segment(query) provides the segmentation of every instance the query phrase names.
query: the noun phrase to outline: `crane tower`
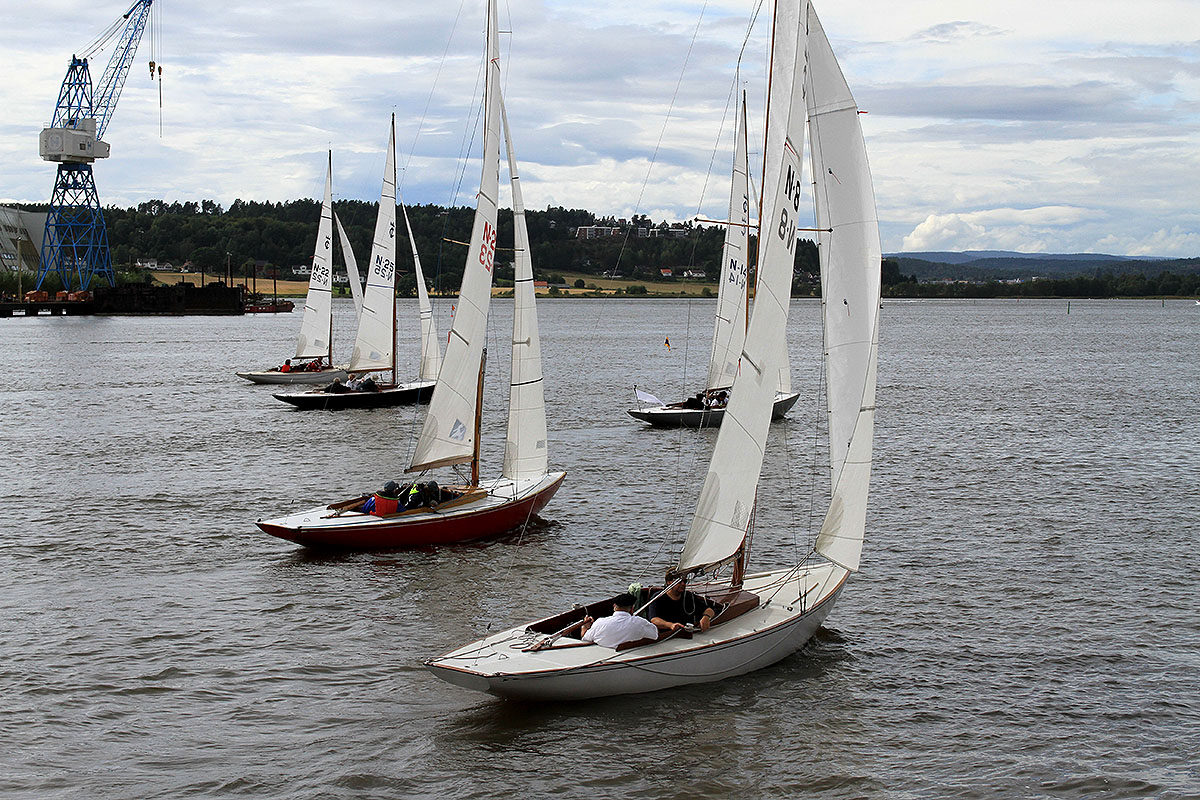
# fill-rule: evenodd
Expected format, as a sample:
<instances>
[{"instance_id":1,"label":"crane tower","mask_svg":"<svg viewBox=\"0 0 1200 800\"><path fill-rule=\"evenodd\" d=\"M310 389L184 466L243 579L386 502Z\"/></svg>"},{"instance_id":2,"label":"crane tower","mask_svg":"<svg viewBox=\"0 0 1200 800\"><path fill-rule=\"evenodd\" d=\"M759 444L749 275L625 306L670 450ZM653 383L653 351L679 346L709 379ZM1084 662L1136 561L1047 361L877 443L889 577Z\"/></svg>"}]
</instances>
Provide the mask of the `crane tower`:
<instances>
[{"instance_id":1,"label":"crane tower","mask_svg":"<svg viewBox=\"0 0 1200 800\"><path fill-rule=\"evenodd\" d=\"M95 275L105 277L111 286L115 284L105 224L92 172L92 164L96 159L109 157L110 147L102 138L111 118L148 21L153 0L136 0L126 13L101 34L81 57L72 55L56 104L53 120L40 134L39 153L42 159L58 163L57 174L45 226L37 288L51 272L59 275L65 289L87 289ZM103 48L119 34L119 38L99 83L93 88L87 57ZM150 61L150 73L154 77L155 61Z\"/></svg>"}]
</instances>

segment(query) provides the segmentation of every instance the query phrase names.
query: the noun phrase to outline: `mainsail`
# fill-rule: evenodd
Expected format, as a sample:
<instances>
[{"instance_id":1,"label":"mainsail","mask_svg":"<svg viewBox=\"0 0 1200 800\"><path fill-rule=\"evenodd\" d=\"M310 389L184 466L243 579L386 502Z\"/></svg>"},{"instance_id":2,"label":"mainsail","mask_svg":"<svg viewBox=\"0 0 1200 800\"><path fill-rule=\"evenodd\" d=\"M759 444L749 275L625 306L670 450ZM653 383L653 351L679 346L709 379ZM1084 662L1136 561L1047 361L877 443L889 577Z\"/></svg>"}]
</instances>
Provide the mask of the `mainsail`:
<instances>
[{"instance_id":1,"label":"mainsail","mask_svg":"<svg viewBox=\"0 0 1200 800\"><path fill-rule=\"evenodd\" d=\"M419 376L419 380L436 380L441 366L440 347L431 305L420 262L417 246L405 205L400 203L412 252L418 298L421 335L421 354Z\"/></svg>"},{"instance_id":2,"label":"mainsail","mask_svg":"<svg viewBox=\"0 0 1200 800\"><path fill-rule=\"evenodd\" d=\"M334 213L334 219L341 245L349 283L355 307L356 322L360 320L363 296L362 286L355 257L347 235L339 217Z\"/></svg>"},{"instance_id":3,"label":"mainsail","mask_svg":"<svg viewBox=\"0 0 1200 800\"><path fill-rule=\"evenodd\" d=\"M742 363L721 428L691 526L675 571L680 574L703 571L736 558L744 541L762 467L766 439L781 369L786 365L786 332L800 203L801 163L805 117L804 86L806 0L779 0L773 28L770 105L765 163L764 202L759 249L759 279L754 311L742 354Z\"/></svg>"},{"instance_id":4,"label":"mainsail","mask_svg":"<svg viewBox=\"0 0 1200 800\"><path fill-rule=\"evenodd\" d=\"M395 215L396 203L394 143L395 139L395 122L393 113L391 124L381 194L357 336L349 368L351 371L394 370L394 335L395 299L394 290L396 251L396 220Z\"/></svg>"},{"instance_id":5,"label":"mainsail","mask_svg":"<svg viewBox=\"0 0 1200 800\"><path fill-rule=\"evenodd\" d=\"M746 102L743 94L739 126L735 133L735 155L733 163L728 222L725 232L715 326L706 388L712 390L731 386L736 376L747 328L747 297L750 203L749 195Z\"/></svg>"},{"instance_id":6,"label":"mainsail","mask_svg":"<svg viewBox=\"0 0 1200 800\"><path fill-rule=\"evenodd\" d=\"M847 569L858 570L864 533L873 435L881 271L881 251L873 190L858 109L814 10L808 9L809 42L808 105L810 145L821 268L832 489L831 504L816 541L817 552Z\"/></svg>"},{"instance_id":7,"label":"mainsail","mask_svg":"<svg viewBox=\"0 0 1200 800\"><path fill-rule=\"evenodd\" d=\"M332 166L330 153L321 214L311 267L310 279L301 328L297 340L296 359L331 356L332 282Z\"/></svg>"},{"instance_id":8,"label":"mainsail","mask_svg":"<svg viewBox=\"0 0 1200 800\"><path fill-rule=\"evenodd\" d=\"M539 336L530 245L517 166L517 161L504 105L501 98L501 114L511 182L515 233L514 308L509 414L503 475L514 480L540 477L548 472L547 435Z\"/></svg>"},{"instance_id":9,"label":"mainsail","mask_svg":"<svg viewBox=\"0 0 1200 800\"><path fill-rule=\"evenodd\" d=\"M500 147L499 79L500 75L496 7L489 1L488 24L488 59L486 69L483 162L477 205L458 302L442 366L408 472L446 465L466 463L473 459L475 442L476 397L483 353L495 258Z\"/></svg>"}]
</instances>

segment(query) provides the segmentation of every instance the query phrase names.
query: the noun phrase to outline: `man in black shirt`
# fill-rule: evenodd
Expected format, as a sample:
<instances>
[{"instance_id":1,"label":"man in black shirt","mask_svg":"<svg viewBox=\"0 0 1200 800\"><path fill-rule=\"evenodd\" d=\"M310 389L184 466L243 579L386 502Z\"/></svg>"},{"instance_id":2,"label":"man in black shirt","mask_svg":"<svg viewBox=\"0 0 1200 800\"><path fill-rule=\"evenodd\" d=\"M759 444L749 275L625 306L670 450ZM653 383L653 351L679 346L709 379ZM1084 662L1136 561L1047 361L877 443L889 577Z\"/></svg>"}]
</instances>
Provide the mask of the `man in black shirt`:
<instances>
[{"instance_id":1,"label":"man in black shirt","mask_svg":"<svg viewBox=\"0 0 1200 800\"><path fill-rule=\"evenodd\" d=\"M693 592L686 591L683 581L678 581L650 604L649 611L650 621L663 631L670 632L682 629L688 624L697 625L701 631L708 631L712 620L721 609L721 605Z\"/></svg>"}]
</instances>

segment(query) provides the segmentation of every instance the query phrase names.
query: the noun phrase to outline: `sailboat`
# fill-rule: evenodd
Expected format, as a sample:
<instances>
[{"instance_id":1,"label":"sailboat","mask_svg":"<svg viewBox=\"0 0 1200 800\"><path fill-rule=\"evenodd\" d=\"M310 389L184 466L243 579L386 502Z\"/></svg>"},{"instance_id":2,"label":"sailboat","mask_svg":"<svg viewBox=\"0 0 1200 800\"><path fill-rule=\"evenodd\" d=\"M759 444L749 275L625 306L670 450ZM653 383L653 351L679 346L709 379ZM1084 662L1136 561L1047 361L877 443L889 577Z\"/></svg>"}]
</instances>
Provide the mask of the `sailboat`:
<instances>
[{"instance_id":1,"label":"sailboat","mask_svg":"<svg viewBox=\"0 0 1200 800\"><path fill-rule=\"evenodd\" d=\"M485 125L483 166L471 238L455 315L444 360L407 473L420 473L417 478L372 496L362 495L257 524L263 532L314 548L339 549L383 549L450 543L484 538L520 528L545 507L561 485L566 473L548 471L547 430L530 246L514 150L501 97L495 0L488 0L488 65L485 86ZM502 475L484 482L480 478L480 446L486 330L496 246L500 129L507 143L515 230L514 303L508 425ZM433 468L470 465L470 479L447 486L420 479Z\"/></svg>"},{"instance_id":2,"label":"sailboat","mask_svg":"<svg viewBox=\"0 0 1200 800\"><path fill-rule=\"evenodd\" d=\"M735 133L735 147L729 204L729 217L725 229L721 271L710 360L705 389L692 397L680 402L664 403L649 393L635 389L640 407L628 409L628 413L635 418L657 427L716 427L723 421L732 385L740 369L742 348L747 330L748 314L750 209L746 101L743 93L738 129ZM772 418L781 419L796 404L799 394L790 390L790 371L785 368L780 375L780 384L774 404Z\"/></svg>"},{"instance_id":3,"label":"sailboat","mask_svg":"<svg viewBox=\"0 0 1200 800\"><path fill-rule=\"evenodd\" d=\"M296 354L283 365L269 370L238 372L237 376L258 384L319 384L348 378L345 367L333 367L332 362L332 158L330 153L321 212L302 324L297 340ZM343 252L349 262L352 258L343 238Z\"/></svg>"},{"instance_id":4,"label":"sailboat","mask_svg":"<svg viewBox=\"0 0 1200 800\"><path fill-rule=\"evenodd\" d=\"M860 561L865 527L875 404L881 259L874 199L857 108L816 16L806 0L776 0L767 126L763 240L760 245L761 278L739 371L690 528L676 563L667 571L664 586L640 590L639 607L686 580L689 589L716 603L718 610L710 625L661 633L656 640L607 647L583 641L578 634L585 614L596 618L612 613L614 597L507 629L433 659L425 664L435 675L457 685L506 697L560 700L642 692L724 679L765 667L799 650L828 616ZM768 572L748 572L749 532L784 347L801 186L801 150L807 117L822 272L825 368L829 416L830 500L812 553Z\"/></svg>"},{"instance_id":5,"label":"sailboat","mask_svg":"<svg viewBox=\"0 0 1200 800\"><path fill-rule=\"evenodd\" d=\"M386 383L371 380L344 384L339 380L326 386L305 392L274 394L276 398L302 409L378 408L429 400L440 366L440 356L431 307L414 241L413 250L422 334L422 351L419 378L416 382L397 384L395 335L396 315L395 281L396 265L396 177L394 151L395 127L393 115L367 281L360 310L357 336L348 372L358 374L382 371L391 373L393 381Z\"/></svg>"}]
</instances>

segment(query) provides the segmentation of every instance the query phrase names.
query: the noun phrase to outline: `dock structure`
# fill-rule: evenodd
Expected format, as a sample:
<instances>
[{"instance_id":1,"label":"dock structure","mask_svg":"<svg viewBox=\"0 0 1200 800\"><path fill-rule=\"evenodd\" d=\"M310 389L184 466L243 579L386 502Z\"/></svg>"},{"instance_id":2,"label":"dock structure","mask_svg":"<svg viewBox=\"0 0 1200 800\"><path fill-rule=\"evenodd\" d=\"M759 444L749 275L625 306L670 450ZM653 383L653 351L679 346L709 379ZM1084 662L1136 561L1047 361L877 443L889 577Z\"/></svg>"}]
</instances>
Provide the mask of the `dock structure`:
<instances>
[{"instance_id":1,"label":"dock structure","mask_svg":"<svg viewBox=\"0 0 1200 800\"><path fill-rule=\"evenodd\" d=\"M48 300L46 301L28 301L4 302L0 303L0 317L6 318L16 316L35 316L42 315L61 316L90 315L95 313L95 301L68 301Z\"/></svg>"},{"instance_id":2,"label":"dock structure","mask_svg":"<svg viewBox=\"0 0 1200 800\"><path fill-rule=\"evenodd\" d=\"M240 315L245 313L242 288L214 282L202 287L186 283L163 286L132 284L98 288L90 297L70 299L65 291L52 297L39 297L27 295L24 299L0 302L0 319L20 316L131 315L155 315L174 316L197 315Z\"/></svg>"}]
</instances>

